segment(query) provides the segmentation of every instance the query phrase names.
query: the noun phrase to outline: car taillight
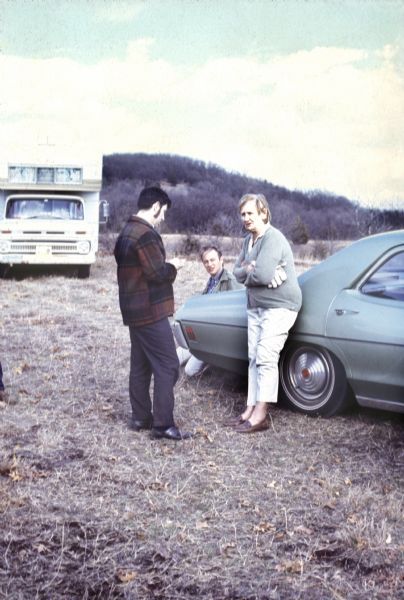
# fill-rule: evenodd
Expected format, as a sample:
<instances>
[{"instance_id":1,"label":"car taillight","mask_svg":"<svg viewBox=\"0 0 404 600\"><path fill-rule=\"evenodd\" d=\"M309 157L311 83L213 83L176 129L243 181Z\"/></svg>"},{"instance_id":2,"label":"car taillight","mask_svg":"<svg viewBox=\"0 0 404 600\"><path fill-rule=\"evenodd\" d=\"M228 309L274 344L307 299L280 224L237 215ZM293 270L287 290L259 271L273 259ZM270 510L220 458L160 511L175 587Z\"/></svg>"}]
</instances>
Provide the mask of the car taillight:
<instances>
[{"instance_id":1,"label":"car taillight","mask_svg":"<svg viewBox=\"0 0 404 600\"><path fill-rule=\"evenodd\" d=\"M195 341L196 341L196 337L192 327L190 326L186 326L185 329L186 334L189 339Z\"/></svg>"}]
</instances>

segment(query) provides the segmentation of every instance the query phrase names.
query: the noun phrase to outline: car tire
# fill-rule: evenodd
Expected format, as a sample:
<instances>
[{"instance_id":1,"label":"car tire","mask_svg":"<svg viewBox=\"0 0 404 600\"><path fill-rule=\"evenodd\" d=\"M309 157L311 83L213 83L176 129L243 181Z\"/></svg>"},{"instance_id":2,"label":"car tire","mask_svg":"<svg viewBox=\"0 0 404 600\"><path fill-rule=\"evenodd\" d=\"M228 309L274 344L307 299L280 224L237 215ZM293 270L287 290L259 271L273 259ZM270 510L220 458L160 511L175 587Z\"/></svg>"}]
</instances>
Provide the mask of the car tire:
<instances>
[{"instance_id":1,"label":"car tire","mask_svg":"<svg viewBox=\"0 0 404 600\"><path fill-rule=\"evenodd\" d=\"M280 362L280 372L281 394L282 399L288 406L297 411L310 415L320 415L326 417L330 417L342 411L348 405L350 398L349 388L344 368L340 361L329 351L320 347L305 345L288 345L282 354Z\"/></svg>"},{"instance_id":2,"label":"car tire","mask_svg":"<svg viewBox=\"0 0 404 600\"><path fill-rule=\"evenodd\" d=\"M90 265L80 265L77 270L77 277L80 279L84 279L89 278L90 274Z\"/></svg>"}]
</instances>

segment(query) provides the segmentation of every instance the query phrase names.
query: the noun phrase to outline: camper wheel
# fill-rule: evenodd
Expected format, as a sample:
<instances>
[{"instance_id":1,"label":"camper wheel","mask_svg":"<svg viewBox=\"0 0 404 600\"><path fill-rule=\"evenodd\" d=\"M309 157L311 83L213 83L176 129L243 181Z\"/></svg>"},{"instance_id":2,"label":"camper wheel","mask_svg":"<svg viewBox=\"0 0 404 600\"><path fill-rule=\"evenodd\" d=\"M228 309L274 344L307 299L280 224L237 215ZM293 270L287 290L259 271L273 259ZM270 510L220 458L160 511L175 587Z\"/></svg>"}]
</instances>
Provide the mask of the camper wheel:
<instances>
[{"instance_id":1,"label":"camper wheel","mask_svg":"<svg viewBox=\"0 0 404 600\"><path fill-rule=\"evenodd\" d=\"M78 278L83 279L85 279L89 277L90 275L90 265L81 265L78 267L77 274Z\"/></svg>"}]
</instances>

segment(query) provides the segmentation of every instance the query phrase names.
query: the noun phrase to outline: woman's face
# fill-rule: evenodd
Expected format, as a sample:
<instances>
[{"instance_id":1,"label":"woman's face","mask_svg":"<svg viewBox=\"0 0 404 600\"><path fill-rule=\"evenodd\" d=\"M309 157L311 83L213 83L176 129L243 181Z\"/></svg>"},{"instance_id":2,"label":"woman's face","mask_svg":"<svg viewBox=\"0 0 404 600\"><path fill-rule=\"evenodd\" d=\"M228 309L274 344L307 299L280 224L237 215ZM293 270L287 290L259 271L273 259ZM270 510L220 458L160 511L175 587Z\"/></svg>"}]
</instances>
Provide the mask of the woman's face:
<instances>
[{"instance_id":1,"label":"woman's face","mask_svg":"<svg viewBox=\"0 0 404 600\"><path fill-rule=\"evenodd\" d=\"M241 219L245 228L248 232L253 233L259 234L266 228L266 224L264 221L265 217L265 213L258 212L256 205L255 200L249 200L244 204L240 210Z\"/></svg>"}]
</instances>

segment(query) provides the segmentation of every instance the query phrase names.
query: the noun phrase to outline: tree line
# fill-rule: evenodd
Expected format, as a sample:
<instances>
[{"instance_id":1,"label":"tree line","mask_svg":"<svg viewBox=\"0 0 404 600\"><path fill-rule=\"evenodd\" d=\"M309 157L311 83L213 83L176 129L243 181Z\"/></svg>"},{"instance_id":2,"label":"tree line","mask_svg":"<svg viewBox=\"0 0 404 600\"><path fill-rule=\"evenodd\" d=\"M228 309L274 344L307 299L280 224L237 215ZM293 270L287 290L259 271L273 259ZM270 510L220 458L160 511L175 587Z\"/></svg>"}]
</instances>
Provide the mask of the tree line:
<instances>
[{"instance_id":1,"label":"tree line","mask_svg":"<svg viewBox=\"0 0 404 600\"><path fill-rule=\"evenodd\" d=\"M108 201L110 206L109 228L114 231L119 230L127 219L136 209L136 200L141 189L146 185L160 185L168 192L173 204L166 218L165 231L175 233L221 235L241 235L242 229L237 209L239 198L246 193L263 193L269 201L273 222L293 243L305 243L309 239L334 240L354 239L377 232L404 227L404 210L382 210L365 208L344 197L319 191L301 192L274 185L266 180L257 179L226 171L216 165L175 155L135 153L131 154L115 154L104 156L102 198Z\"/></svg>"}]
</instances>

